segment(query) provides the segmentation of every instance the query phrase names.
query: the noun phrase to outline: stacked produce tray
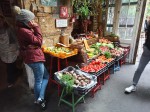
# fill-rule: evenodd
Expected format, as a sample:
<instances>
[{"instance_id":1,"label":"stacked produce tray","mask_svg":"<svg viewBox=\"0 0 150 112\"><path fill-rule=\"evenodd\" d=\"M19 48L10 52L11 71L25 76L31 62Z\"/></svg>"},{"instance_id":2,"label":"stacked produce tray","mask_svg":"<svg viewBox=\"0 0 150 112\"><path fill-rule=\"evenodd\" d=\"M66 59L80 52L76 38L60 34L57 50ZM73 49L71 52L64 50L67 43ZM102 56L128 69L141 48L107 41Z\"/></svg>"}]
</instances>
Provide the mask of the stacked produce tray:
<instances>
[{"instance_id":1,"label":"stacked produce tray","mask_svg":"<svg viewBox=\"0 0 150 112\"><path fill-rule=\"evenodd\" d=\"M107 63L107 66L108 68L114 64L115 64L115 59L111 61L112 62Z\"/></svg>"},{"instance_id":2,"label":"stacked produce tray","mask_svg":"<svg viewBox=\"0 0 150 112\"><path fill-rule=\"evenodd\" d=\"M80 95L87 94L90 90L96 86L97 82L97 77L93 75L87 74L89 73L82 72L82 71L71 66L68 66L68 67L60 71L54 73L55 75L54 74L54 79L63 86L65 86L65 82L61 82L60 79L59 74L65 72L71 71L75 71L77 74L81 74L91 79L91 82L85 86L79 86L73 85L73 92Z\"/></svg>"},{"instance_id":3,"label":"stacked produce tray","mask_svg":"<svg viewBox=\"0 0 150 112\"><path fill-rule=\"evenodd\" d=\"M106 66L98 71L99 72L86 72L82 70L81 69L81 67L77 66L79 65L76 65L79 70L80 68L81 71L86 73L89 74L97 76L99 76L103 73L108 70L108 66Z\"/></svg>"},{"instance_id":4,"label":"stacked produce tray","mask_svg":"<svg viewBox=\"0 0 150 112\"><path fill-rule=\"evenodd\" d=\"M115 61L119 61L122 57L123 59L123 54L121 55L116 57L115 60Z\"/></svg>"},{"instance_id":5,"label":"stacked produce tray","mask_svg":"<svg viewBox=\"0 0 150 112\"><path fill-rule=\"evenodd\" d=\"M104 73L104 72L108 70L108 67L106 66L97 72L90 72L91 75L99 76Z\"/></svg>"}]
</instances>

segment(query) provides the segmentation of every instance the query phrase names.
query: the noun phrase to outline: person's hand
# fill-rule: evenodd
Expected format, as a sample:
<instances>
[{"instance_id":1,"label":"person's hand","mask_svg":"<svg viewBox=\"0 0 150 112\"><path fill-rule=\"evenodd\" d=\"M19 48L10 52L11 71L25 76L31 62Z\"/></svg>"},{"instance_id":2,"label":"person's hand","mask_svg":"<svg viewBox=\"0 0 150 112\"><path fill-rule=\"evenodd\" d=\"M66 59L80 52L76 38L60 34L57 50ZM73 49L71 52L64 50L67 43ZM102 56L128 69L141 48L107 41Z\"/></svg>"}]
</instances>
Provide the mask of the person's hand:
<instances>
[{"instance_id":1,"label":"person's hand","mask_svg":"<svg viewBox=\"0 0 150 112\"><path fill-rule=\"evenodd\" d=\"M28 23L31 28L38 26L38 24L33 20L32 20Z\"/></svg>"}]
</instances>

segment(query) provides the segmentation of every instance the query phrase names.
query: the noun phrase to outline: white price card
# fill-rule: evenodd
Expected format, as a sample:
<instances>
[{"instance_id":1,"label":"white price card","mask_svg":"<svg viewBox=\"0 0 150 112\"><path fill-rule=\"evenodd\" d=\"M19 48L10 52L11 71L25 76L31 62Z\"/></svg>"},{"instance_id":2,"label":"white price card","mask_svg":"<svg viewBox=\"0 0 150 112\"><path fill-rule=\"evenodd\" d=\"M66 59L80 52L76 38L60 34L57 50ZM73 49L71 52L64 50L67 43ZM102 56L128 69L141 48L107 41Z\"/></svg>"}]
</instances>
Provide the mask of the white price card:
<instances>
[{"instance_id":1,"label":"white price card","mask_svg":"<svg viewBox=\"0 0 150 112\"><path fill-rule=\"evenodd\" d=\"M68 19L56 19L56 27L59 27L57 28L62 27L67 27L68 25Z\"/></svg>"}]
</instances>

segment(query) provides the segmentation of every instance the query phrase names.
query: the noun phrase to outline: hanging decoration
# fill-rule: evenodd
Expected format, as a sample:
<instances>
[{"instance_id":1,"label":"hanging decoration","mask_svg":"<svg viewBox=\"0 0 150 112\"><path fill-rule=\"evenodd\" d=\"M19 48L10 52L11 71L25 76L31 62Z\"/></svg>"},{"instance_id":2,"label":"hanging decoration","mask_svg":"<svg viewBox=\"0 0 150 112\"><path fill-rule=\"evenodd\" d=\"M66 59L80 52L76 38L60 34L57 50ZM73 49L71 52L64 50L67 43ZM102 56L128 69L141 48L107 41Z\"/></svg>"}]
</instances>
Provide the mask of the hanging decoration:
<instances>
[{"instance_id":1,"label":"hanging decoration","mask_svg":"<svg viewBox=\"0 0 150 112\"><path fill-rule=\"evenodd\" d=\"M68 8L65 6L61 6L60 9L60 18L68 18Z\"/></svg>"}]
</instances>

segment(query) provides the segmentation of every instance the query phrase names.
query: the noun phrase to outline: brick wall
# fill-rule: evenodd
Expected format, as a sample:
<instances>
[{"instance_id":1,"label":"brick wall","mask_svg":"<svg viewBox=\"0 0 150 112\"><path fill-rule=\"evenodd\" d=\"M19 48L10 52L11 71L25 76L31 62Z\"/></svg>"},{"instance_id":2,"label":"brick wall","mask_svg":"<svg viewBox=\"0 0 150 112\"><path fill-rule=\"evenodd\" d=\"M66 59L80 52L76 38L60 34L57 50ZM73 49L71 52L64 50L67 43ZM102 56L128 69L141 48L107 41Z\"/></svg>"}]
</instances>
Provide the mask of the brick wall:
<instances>
[{"instance_id":1,"label":"brick wall","mask_svg":"<svg viewBox=\"0 0 150 112\"><path fill-rule=\"evenodd\" d=\"M21 7L27 9L31 10L35 11L34 12L36 16L36 20L39 24L41 28L44 40L43 43L46 46L52 46L57 43L59 42L59 38L61 30L60 29L55 27L55 19L59 18L59 10L59 6L64 5L62 6L67 6L69 11L67 11L71 14L72 10L71 12L70 2L62 0L60 0L60 2L58 6L58 7L53 7L43 6L40 4L40 0L25 0L24 3L23 3L20 2ZM70 34L72 31L72 25L69 26L65 29L65 33ZM35 5L36 3L38 11L37 13L37 10L33 10L35 8L33 8L32 4ZM24 4L24 7L23 5Z\"/></svg>"}]
</instances>

